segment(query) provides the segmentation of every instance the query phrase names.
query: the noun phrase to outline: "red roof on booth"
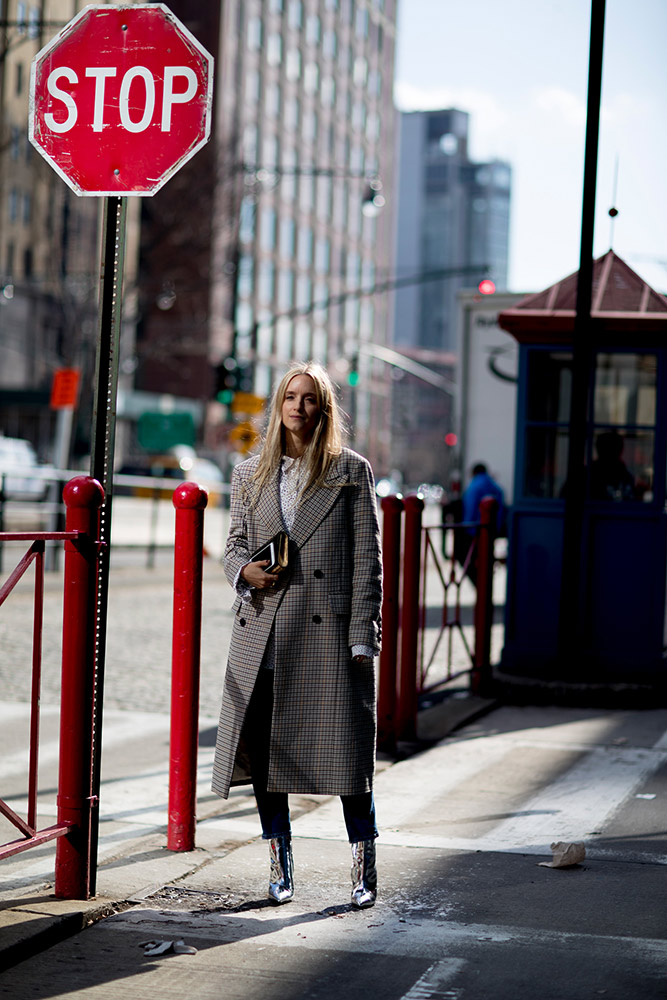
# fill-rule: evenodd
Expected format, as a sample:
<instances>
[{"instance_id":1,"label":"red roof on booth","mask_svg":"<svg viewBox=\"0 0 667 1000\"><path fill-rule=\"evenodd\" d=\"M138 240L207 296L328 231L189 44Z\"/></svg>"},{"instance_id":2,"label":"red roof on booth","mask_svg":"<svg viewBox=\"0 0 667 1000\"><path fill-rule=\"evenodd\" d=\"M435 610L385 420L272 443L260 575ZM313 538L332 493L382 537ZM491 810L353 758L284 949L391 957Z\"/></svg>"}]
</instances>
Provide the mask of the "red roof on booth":
<instances>
[{"instance_id":1,"label":"red roof on booth","mask_svg":"<svg viewBox=\"0 0 667 1000\"><path fill-rule=\"evenodd\" d=\"M667 298L654 290L619 257L611 249L607 254L594 261L591 309L591 319L597 336L604 334L634 334L633 340L654 334L667 335ZM541 292L528 295L513 307L500 313L498 320L500 326L521 341L555 342L571 340L574 329L578 271Z\"/></svg>"}]
</instances>

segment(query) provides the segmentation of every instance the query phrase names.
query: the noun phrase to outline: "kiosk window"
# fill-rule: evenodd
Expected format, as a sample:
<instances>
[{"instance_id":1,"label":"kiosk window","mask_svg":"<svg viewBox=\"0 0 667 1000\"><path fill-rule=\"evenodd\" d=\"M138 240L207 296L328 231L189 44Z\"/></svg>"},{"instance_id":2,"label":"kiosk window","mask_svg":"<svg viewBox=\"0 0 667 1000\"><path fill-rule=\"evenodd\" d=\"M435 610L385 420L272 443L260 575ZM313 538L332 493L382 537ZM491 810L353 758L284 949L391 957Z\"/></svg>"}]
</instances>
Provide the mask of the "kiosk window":
<instances>
[{"instance_id":1,"label":"kiosk window","mask_svg":"<svg viewBox=\"0 0 667 1000\"><path fill-rule=\"evenodd\" d=\"M597 357L593 406L593 422L590 446L589 498L594 501L653 501L654 454L657 378L657 358L655 354L619 353L599 353Z\"/></svg>"},{"instance_id":2,"label":"kiosk window","mask_svg":"<svg viewBox=\"0 0 667 1000\"><path fill-rule=\"evenodd\" d=\"M556 499L560 497L567 473L568 433L572 372L572 353L561 351L531 350L528 357L528 373L526 410L527 418L525 445L526 449L523 494L526 498Z\"/></svg>"}]
</instances>

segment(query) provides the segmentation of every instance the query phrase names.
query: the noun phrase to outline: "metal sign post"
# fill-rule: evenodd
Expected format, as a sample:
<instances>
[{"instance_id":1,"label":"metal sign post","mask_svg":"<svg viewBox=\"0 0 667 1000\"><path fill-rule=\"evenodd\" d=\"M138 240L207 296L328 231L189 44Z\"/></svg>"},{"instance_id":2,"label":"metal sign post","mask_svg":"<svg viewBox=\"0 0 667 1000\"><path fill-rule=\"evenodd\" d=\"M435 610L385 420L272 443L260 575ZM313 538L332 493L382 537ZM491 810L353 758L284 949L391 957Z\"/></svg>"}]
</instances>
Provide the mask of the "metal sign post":
<instances>
[{"instance_id":1,"label":"metal sign post","mask_svg":"<svg viewBox=\"0 0 667 1000\"><path fill-rule=\"evenodd\" d=\"M105 202L99 314L99 333L97 346L90 474L104 487L105 499L100 512L100 540L101 546L98 570L95 633L95 654L96 666L94 688L90 842L91 857L96 857L99 829L99 795L101 775L101 740L106 641L114 457L122 291L127 203L126 198L107 198ZM96 865L91 866L91 896L96 893Z\"/></svg>"},{"instance_id":2,"label":"metal sign post","mask_svg":"<svg viewBox=\"0 0 667 1000\"><path fill-rule=\"evenodd\" d=\"M94 701L91 720L93 747L90 793L90 895L95 893L101 758L101 733L107 614L116 408L127 197L152 195L209 140L213 89L213 58L163 3L88 6L36 55L31 67L29 141L78 196L105 196L100 302L90 472L105 489L100 531L101 548L96 588L95 644L90 669L93 673Z\"/></svg>"}]
</instances>

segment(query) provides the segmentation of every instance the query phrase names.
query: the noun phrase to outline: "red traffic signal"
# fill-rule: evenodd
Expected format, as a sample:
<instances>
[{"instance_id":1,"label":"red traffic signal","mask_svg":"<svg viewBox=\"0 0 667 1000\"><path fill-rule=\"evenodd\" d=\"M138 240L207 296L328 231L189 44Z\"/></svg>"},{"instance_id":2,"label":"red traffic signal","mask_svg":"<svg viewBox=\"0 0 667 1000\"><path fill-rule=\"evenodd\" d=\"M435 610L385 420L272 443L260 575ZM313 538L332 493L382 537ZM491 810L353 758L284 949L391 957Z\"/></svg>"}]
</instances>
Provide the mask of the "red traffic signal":
<instances>
[{"instance_id":1,"label":"red traffic signal","mask_svg":"<svg viewBox=\"0 0 667 1000\"><path fill-rule=\"evenodd\" d=\"M452 432L446 434L444 439L447 446L452 447L456 446L458 439L456 434Z\"/></svg>"},{"instance_id":2,"label":"red traffic signal","mask_svg":"<svg viewBox=\"0 0 667 1000\"><path fill-rule=\"evenodd\" d=\"M490 279L487 278L480 281L478 286L478 290L481 294L486 295L490 295L495 293L496 289L495 283Z\"/></svg>"}]
</instances>

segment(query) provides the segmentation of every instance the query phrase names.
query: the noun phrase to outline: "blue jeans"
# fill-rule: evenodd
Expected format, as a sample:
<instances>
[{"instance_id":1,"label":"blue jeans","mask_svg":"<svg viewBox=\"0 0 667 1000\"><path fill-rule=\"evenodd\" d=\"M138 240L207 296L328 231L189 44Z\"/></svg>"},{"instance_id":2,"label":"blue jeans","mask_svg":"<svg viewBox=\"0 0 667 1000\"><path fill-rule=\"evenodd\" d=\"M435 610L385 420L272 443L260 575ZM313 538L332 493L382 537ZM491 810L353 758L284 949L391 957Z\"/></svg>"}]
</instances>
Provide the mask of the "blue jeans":
<instances>
[{"instance_id":1,"label":"blue jeans","mask_svg":"<svg viewBox=\"0 0 667 1000\"><path fill-rule=\"evenodd\" d=\"M244 730L250 761L251 776L264 840L287 834L291 832L288 798L288 793L267 791L270 737L273 702L273 670L260 669L248 709ZM370 791L362 794L341 796L344 817L349 841L353 843L377 838L378 834L373 793Z\"/></svg>"}]
</instances>

